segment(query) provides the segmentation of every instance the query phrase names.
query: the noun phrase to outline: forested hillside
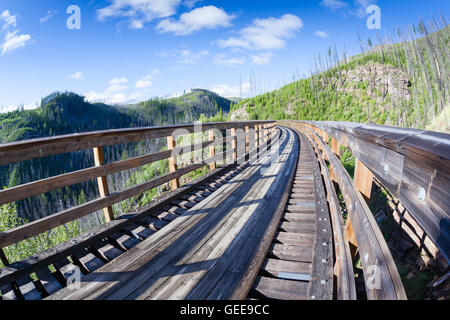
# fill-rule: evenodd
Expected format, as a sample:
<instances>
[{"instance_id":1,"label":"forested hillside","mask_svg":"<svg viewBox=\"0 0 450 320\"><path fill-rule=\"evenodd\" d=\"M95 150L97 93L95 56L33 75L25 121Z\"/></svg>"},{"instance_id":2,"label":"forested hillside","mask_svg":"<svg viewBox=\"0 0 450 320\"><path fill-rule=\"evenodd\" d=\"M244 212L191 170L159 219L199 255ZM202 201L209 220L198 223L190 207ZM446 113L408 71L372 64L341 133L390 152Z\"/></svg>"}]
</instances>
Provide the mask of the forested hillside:
<instances>
[{"instance_id":1,"label":"forested hillside","mask_svg":"<svg viewBox=\"0 0 450 320\"><path fill-rule=\"evenodd\" d=\"M73 93L54 93L41 100L41 107L33 110L23 110L19 109L13 112L0 114L0 143L4 143L27 139L80 132L109 129L183 123L191 123L198 120L202 114L208 117L217 114L221 111L228 113L233 102L209 91L197 89L178 98L166 99L160 99L156 98L133 105L116 107L98 103L93 104L85 101L84 97Z\"/></svg>"},{"instance_id":2,"label":"forested hillside","mask_svg":"<svg viewBox=\"0 0 450 320\"><path fill-rule=\"evenodd\" d=\"M210 91L198 89L180 97L169 99L154 99L127 106L111 106L103 104L86 102L84 98L74 93L54 93L42 99L40 108L32 110L20 110L0 115L0 143L6 143L26 139L98 130L186 123L191 123L215 115L229 112L232 101L225 99ZM68 154L58 155L41 159L36 159L0 167L0 187L10 187L92 166L94 159L91 151L87 150ZM17 203L17 210L20 217L29 220L34 220L95 198L98 193L96 184L92 181L83 183L31 198ZM164 141L154 141L150 143L121 145L105 148L105 156L107 161L115 161L135 155L157 151L164 146ZM141 168L141 172L135 172L123 177L113 177L112 187L118 189L149 174L154 174L158 171L164 171L164 164L157 163L147 168Z\"/></svg>"},{"instance_id":3,"label":"forested hillside","mask_svg":"<svg viewBox=\"0 0 450 320\"><path fill-rule=\"evenodd\" d=\"M379 38L379 45L373 48L374 40L361 41L362 54L349 58L344 53L340 59L336 49L330 48L326 56L316 56L310 76L285 86L278 90L249 99L243 100L234 107L231 114L231 119L295 119L349 121L392 125L405 127L424 128L439 131L449 131L450 121L450 52L449 47L450 27L447 27L443 18L444 28L440 30L436 21L426 25L422 22L417 26L404 31L398 30L396 34L397 40L396 44L387 44Z\"/></svg>"}]
</instances>

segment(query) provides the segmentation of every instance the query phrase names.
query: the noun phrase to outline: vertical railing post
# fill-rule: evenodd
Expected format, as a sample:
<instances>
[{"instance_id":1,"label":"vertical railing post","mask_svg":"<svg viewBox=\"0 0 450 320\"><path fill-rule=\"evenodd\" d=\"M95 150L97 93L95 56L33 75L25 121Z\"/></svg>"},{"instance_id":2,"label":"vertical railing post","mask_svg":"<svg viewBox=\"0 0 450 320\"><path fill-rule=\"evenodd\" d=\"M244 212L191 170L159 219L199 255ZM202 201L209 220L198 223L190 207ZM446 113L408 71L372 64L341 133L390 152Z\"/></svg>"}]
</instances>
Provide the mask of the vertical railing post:
<instances>
[{"instance_id":1,"label":"vertical railing post","mask_svg":"<svg viewBox=\"0 0 450 320\"><path fill-rule=\"evenodd\" d=\"M340 156L340 146L338 141L333 137L331 139L331 149L334 154L339 158ZM330 168L330 179L336 183L338 182L337 179L337 178L333 171L331 167Z\"/></svg>"},{"instance_id":2,"label":"vertical railing post","mask_svg":"<svg viewBox=\"0 0 450 320\"><path fill-rule=\"evenodd\" d=\"M344 234L344 238L350 245L350 251L353 262L357 254L358 249L358 245L350 217L348 214L347 219Z\"/></svg>"},{"instance_id":3,"label":"vertical railing post","mask_svg":"<svg viewBox=\"0 0 450 320\"><path fill-rule=\"evenodd\" d=\"M169 159L169 169L171 173L177 171L177 167L176 160L175 156L172 155ZM167 139L167 144L168 150L173 150L176 146L176 142L173 136L168 136ZM172 190L176 190L180 187L179 178L175 179L170 181L171 187Z\"/></svg>"},{"instance_id":4,"label":"vertical railing post","mask_svg":"<svg viewBox=\"0 0 450 320\"><path fill-rule=\"evenodd\" d=\"M245 126L245 149L246 155L247 153L246 159L248 159L250 150L250 128L249 126Z\"/></svg>"},{"instance_id":5,"label":"vertical railing post","mask_svg":"<svg viewBox=\"0 0 450 320\"><path fill-rule=\"evenodd\" d=\"M97 182L100 195L101 199L107 196L109 196L109 190L106 176L102 176L97 178ZM93 152L94 150L94 156L95 166L102 166L104 163L104 154L103 147L94 147ZM112 206L107 206L107 207L103 209L104 216L107 223L113 220L114 220L114 215L113 211Z\"/></svg>"},{"instance_id":6,"label":"vertical railing post","mask_svg":"<svg viewBox=\"0 0 450 320\"><path fill-rule=\"evenodd\" d=\"M260 124L258 125L259 139L258 143L260 147L263 143L262 138L263 140L263 135L262 126L264 125Z\"/></svg>"},{"instance_id":7,"label":"vertical railing post","mask_svg":"<svg viewBox=\"0 0 450 320\"><path fill-rule=\"evenodd\" d=\"M231 136L231 147L233 151L232 156L233 163L235 163L237 160L237 141L236 132L236 128L231 128L230 132Z\"/></svg>"},{"instance_id":8,"label":"vertical railing post","mask_svg":"<svg viewBox=\"0 0 450 320\"><path fill-rule=\"evenodd\" d=\"M337 157L340 157L340 146L338 141L333 137L331 139L331 149L334 154L336 154Z\"/></svg>"},{"instance_id":9,"label":"vertical railing post","mask_svg":"<svg viewBox=\"0 0 450 320\"><path fill-rule=\"evenodd\" d=\"M9 262L7 258L5 253L4 252L3 248L0 248L0 260L3 264L5 266L9 266Z\"/></svg>"},{"instance_id":10,"label":"vertical railing post","mask_svg":"<svg viewBox=\"0 0 450 320\"><path fill-rule=\"evenodd\" d=\"M267 129L267 124L262 124L262 143L264 147L263 146L263 151L266 152L268 151L268 144Z\"/></svg>"},{"instance_id":11,"label":"vertical railing post","mask_svg":"<svg viewBox=\"0 0 450 320\"><path fill-rule=\"evenodd\" d=\"M258 158L259 148L259 125L257 124L254 126L255 130L255 153Z\"/></svg>"},{"instance_id":12,"label":"vertical railing post","mask_svg":"<svg viewBox=\"0 0 450 320\"><path fill-rule=\"evenodd\" d=\"M373 175L367 167L363 163L356 159L355 173L354 177L354 181L355 189L360 192L367 203L368 203L370 199L373 180ZM350 217L348 216L346 224L345 235L345 239L351 244L350 248L353 259L356 255L357 249L358 246Z\"/></svg>"},{"instance_id":13,"label":"vertical railing post","mask_svg":"<svg viewBox=\"0 0 450 320\"><path fill-rule=\"evenodd\" d=\"M214 144L209 147L209 152L210 158L214 158L215 156L215 144L213 143ZM210 170L212 171L216 169L216 162L215 160L211 162L209 166L210 166ZM214 130L210 130L209 133L209 141L214 141Z\"/></svg>"},{"instance_id":14,"label":"vertical railing post","mask_svg":"<svg viewBox=\"0 0 450 320\"><path fill-rule=\"evenodd\" d=\"M371 171L358 159L356 159L355 170L354 181L355 187L363 196L367 203L369 203L369 202L371 195L372 186L374 177Z\"/></svg>"}]
</instances>

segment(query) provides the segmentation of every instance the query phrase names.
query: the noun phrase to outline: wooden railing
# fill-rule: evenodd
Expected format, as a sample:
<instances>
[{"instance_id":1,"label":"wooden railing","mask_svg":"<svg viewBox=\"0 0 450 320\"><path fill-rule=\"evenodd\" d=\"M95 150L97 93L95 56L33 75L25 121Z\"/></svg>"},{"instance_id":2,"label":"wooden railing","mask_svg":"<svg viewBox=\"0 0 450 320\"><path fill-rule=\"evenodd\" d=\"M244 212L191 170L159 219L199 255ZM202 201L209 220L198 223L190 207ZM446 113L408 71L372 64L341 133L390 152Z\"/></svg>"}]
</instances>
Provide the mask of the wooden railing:
<instances>
[{"instance_id":1,"label":"wooden railing","mask_svg":"<svg viewBox=\"0 0 450 320\"><path fill-rule=\"evenodd\" d=\"M366 202L370 199L374 177L399 200L435 244L449 263L450 252L450 135L411 129L405 129L382 126L335 122L289 121L279 121L280 124L296 128L306 135L330 166L326 173L337 183L343 195L349 215L343 234L346 242L350 242L351 246L358 249L366 278L374 277L374 265L381 270L381 290L365 289L369 298L402 299L406 297L398 272L386 243ZM354 181L339 161L340 144L350 150L356 159ZM344 271L346 267L342 255L346 253L336 251L337 256L341 254L339 268ZM342 242L342 237L335 238L335 242L340 245L347 245Z\"/></svg>"},{"instance_id":2,"label":"wooden railing","mask_svg":"<svg viewBox=\"0 0 450 320\"><path fill-rule=\"evenodd\" d=\"M245 141L245 149L247 153L259 147L261 141L267 141L269 134L275 129L275 123L271 121L250 121L248 122L235 122L198 124L100 131L22 141L0 145L0 165L4 165L31 159L89 149L93 150L95 162L93 166L85 169L51 177L6 189L0 191L0 205L17 201L89 180L97 180L100 196L99 198L4 232L0 233L0 258L4 265L10 264L2 249L8 246L37 235L100 210L104 211L106 223L114 219L113 205L166 183L170 183L173 191L180 186L180 177L209 164L211 170L215 169L217 160L231 157L232 161L238 161L242 155L238 155L238 144ZM110 193L106 177L112 174L135 168L165 159L169 160L170 173L163 175L114 193ZM168 150L158 152L111 163L105 164L103 147L113 145L154 139L166 138ZM181 168L177 168L175 156L198 151L209 147L209 158L203 160L198 163L193 163ZM177 137L184 134L191 134L209 132L207 141L185 146L176 146ZM223 145L225 140L230 148L220 154L216 154L216 145ZM214 132L230 132L228 136L215 136Z\"/></svg>"}]
</instances>

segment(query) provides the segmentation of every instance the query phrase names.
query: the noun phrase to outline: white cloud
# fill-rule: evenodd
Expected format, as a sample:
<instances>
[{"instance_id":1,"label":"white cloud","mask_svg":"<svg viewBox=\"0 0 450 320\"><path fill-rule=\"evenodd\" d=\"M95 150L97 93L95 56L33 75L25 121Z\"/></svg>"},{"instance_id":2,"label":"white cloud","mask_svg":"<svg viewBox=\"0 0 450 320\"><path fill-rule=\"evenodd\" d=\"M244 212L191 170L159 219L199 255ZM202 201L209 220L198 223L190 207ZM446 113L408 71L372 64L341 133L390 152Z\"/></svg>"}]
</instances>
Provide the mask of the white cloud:
<instances>
[{"instance_id":1,"label":"white cloud","mask_svg":"<svg viewBox=\"0 0 450 320\"><path fill-rule=\"evenodd\" d=\"M346 2L338 0L323 0L320 5L334 11L345 8L348 10L344 11L349 14L357 17L361 19L367 17L367 8L371 5L376 4L379 0L353 0L352 6Z\"/></svg>"},{"instance_id":2,"label":"white cloud","mask_svg":"<svg viewBox=\"0 0 450 320\"><path fill-rule=\"evenodd\" d=\"M139 20L134 20L130 22L130 26L128 26L132 29L143 29L144 27L144 25L143 21Z\"/></svg>"},{"instance_id":3,"label":"white cloud","mask_svg":"<svg viewBox=\"0 0 450 320\"><path fill-rule=\"evenodd\" d=\"M145 95L145 91L138 92L134 92L130 94L125 93L128 88L128 84L129 80L125 77L120 77L118 78L113 78L108 82L108 86L104 92L91 91L85 94L86 100L90 102L100 102L113 105L119 105L135 103L142 100ZM142 89L151 86L151 79L153 75L158 73L160 71L156 69L149 74L142 77L140 80L136 82L135 87L138 89Z\"/></svg>"},{"instance_id":4,"label":"white cloud","mask_svg":"<svg viewBox=\"0 0 450 320\"><path fill-rule=\"evenodd\" d=\"M194 53L188 50L183 50L179 52L179 58L178 62L184 64L195 64L199 63L202 57L207 56L210 54L208 51L204 50L197 53Z\"/></svg>"},{"instance_id":5,"label":"white cloud","mask_svg":"<svg viewBox=\"0 0 450 320\"><path fill-rule=\"evenodd\" d=\"M9 11L7 10L4 10L0 16L0 19L4 21L4 23L2 27L2 30L6 30L8 28L17 26L17 16L15 15L11 15Z\"/></svg>"},{"instance_id":6,"label":"white cloud","mask_svg":"<svg viewBox=\"0 0 450 320\"><path fill-rule=\"evenodd\" d=\"M319 30L314 33L317 36L321 38L328 38L328 34L326 32Z\"/></svg>"},{"instance_id":7,"label":"white cloud","mask_svg":"<svg viewBox=\"0 0 450 320\"><path fill-rule=\"evenodd\" d=\"M201 58L210 54L208 51L204 50L197 53L193 53L188 50L183 50L182 49L180 62L184 64L195 64L199 62L200 62Z\"/></svg>"},{"instance_id":8,"label":"white cloud","mask_svg":"<svg viewBox=\"0 0 450 320\"><path fill-rule=\"evenodd\" d=\"M51 10L47 11L46 15L39 19L40 23L44 23L46 22L55 15L56 15L58 11L56 10Z\"/></svg>"},{"instance_id":9,"label":"white cloud","mask_svg":"<svg viewBox=\"0 0 450 320\"><path fill-rule=\"evenodd\" d=\"M86 100L90 102L102 102L108 104L123 104L128 103L129 100L127 96L123 93L105 94L107 93L99 93L92 91L86 94L85 93Z\"/></svg>"},{"instance_id":10,"label":"white cloud","mask_svg":"<svg viewBox=\"0 0 450 320\"><path fill-rule=\"evenodd\" d=\"M183 5L190 9L192 9L198 2L202 2L204 0L184 0L183 3Z\"/></svg>"},{"instance_id":11,"label":"white cloud","mask_svg":"<svg viewBox=\"0 0 450 320\"><path fill-rule=\"evenodd\" d=\"M76 72L67 76L68 79L79 80L83 80L84 78L83 74L81 73L83 72Z\"/></svg>"},{"instance_id":12,"label":"white cloud","mask_svg":"<svg viewBox=\"0 0 450 320\"><path fill-rule=\"evenodd\" d=\"M110 0L111 4L104 8L97 10L97 16L100 21L103 21L111 17L124 17L129 19L130 28L140 29L147 23L157 18L165 18L174 15L176 12L176 8L181 4L181 0Z\"/></svg>"},{"instance_id":13,"label":"white cloud","mask_svg":"<svg viewBox=\"0 0 450 320\"><path fill-rule=\"evenodd\" d=\"M204 6L182 14L178 21L171 19L164 19L157 25L156 29L162 33L174 33L175 35L182 36L191 34L194 32L204 29L215 29L219 27L227 27L231 25L231 21L235 16L229 15L223 10L214 6Z\"/></svg>"},{"instance_id":14,"label":"white cloud","mask_svg":"<svg viewBox=\"0 0 450 320\"><path fill-rule=\"evenodd\" d=\"M29 105L21 104L23 105L18 105L0 106L0 113L5 113L15 111L20 108L21 110L23 107L23 110L30 110L35 109L39 107L39 103L34 104L36 105Z\"/></svg>"},{"instance_id":15,"label":"white cloud","mask_svg":"<svg viewBox=\"0 0 450 320\"><path fill-rule=\"evenodd\" d=\"M2 51L2 55L7 54L5 53L11 52L17 49L25 47L26 43L30 41L32 37L28 34L19 34L19 30L17 30L12 32L7 32L7 33L2 44L1 43L0 48Z\"/></svg>"},{"instance_id":16,"label":"white cloud","mask_svg":"<svg viewBox=\"0 0 450 320\"><path fill-rule=\"evenodd\" d=\"M150 87L154 84L152 82L153 74L149 74L145 76L144 76L139 80L136 82L135 86L138 90L139 89Z\"/></svg>"},{"instance_id":17,"label":"white cloud","mask_svg":"<svg viewBox=\"0 0 450 320\"><path fill-rule=\"evenodd\" d=\"M350 14L362 19L363 18L369 15L367 13L367 8L372 5L377 3L377 0L355 0L355 9L350 11Z\"/></svg>"},{"instance_id":18,"label":"white cloud","mask_svg":"<svg viewBox=\"0 0 450 320\"><path fill-rule=\"evenodd\" d=\"M347 6L349 5L345 2L337 0L324 0L321 2L321 6L331 9L333 11Z\"/></svg>"},{"instance_id":19,"label":"white cloud","mask_svg":"<svg viewBox=\"0 0 450 320\"><path fill-rule=\"evenodd\" d=\"M252 61L256 64L262 65L269 64L271 60L273 55L271 52L266 52L268 53L264 53L253 55L251 55L251 57Z\"/></svg>"},{"instance_id":20,"label":"white cloud","mask_svg":"<svg viewBox=\"0 0 450 320\"><path fill-rule=\"evenodd\" d=\"M241 65L245 62L245 58L244 57L240 58L230 58L223 54L217 54L214 59L214 63L218 65L224 65L229 67L233 67Z\"/></svg>"},{"instance_id":21,"label":"white cloud","mask_svg":"<svg viewBox=\"0 0 450 320\"><path fill-rule=\"evenodd\" d=\"M210 55L210 52L205 50L200 51L196 53L191 51L187 49L182 49L184 50L170 50L157 53L154 55L160 58L172 58L179 64L184 64L193 65L199 63L203 57Z\"/></svg>"},{"instance_id":22,"label":"white cloud","mask_svg":"<svg viewBox=\"0 0 450 320\"><path fill-rule=\"evenodd\" d=\"M242 95L246 95L250 90L251 88L250 83L244 82L246 83L242 83L242 86L233 86L221 84L214 85L211 87L211 91L212 91L223 97L238 97Z\"/></svg>"},{"instance_id":23,"label":"white cloud","mask_svg":"<svg viewBox=\"0 0 450 320\"><path fill-rule=\"evenodd\" d=\"M291 14L286 14L279 18L257 19L254 20L252 25L239 31L239 37L231 37L226 40L217 40L220 47L238 47L246 49L262 50L282 49L286 44L286 40L294 36L296 32L302 29L303 23L299 17Z\"/></svg>"},{"instance_id":24,"label":"white cloud","mask_svg":"<svg viewBox=\"0 0 450 320\"><path fill-rule=\"evenodd\" d=\"M126 84L128 83L128 79L124 77L120 78L114 78L110 80L109 85L109 86L106 91L107 93L111 93L120 92L128 88L128 87Z\"/></svg>"},{"instance_id":25,"label":"white cloud","mask_svg":"<svg viewBox=\"0 0 450 320\"><path fill-rule=\"evenodd\" d=\"M3 40L0 44L0 50L2 51L2 55L20 48L23 48L31 40L31 36L28 34L19 34L20 30L16 29L17 30L10 30L17 27L17 15L11 15L9 11L6 10L1 13L0 18L0 22L4 21L1 29L1 33L5 33Z\"/></svg>"},{"instance_id":26,"label":"white cloud","mask_svg":"<svg viewBox=\"0 0 450 320\"><path fill-rule=\"evenodd\" d=\"M123 91L127 88L128 79L124 77L120 78L114 78L109 81L109 85L106 90L102 93L100 93L93 91L88 92L85 96L87 101L92 102L101 102L109 104L124 104L129 103L132 99L126 95Z\"/></svg>"}]
</instances>

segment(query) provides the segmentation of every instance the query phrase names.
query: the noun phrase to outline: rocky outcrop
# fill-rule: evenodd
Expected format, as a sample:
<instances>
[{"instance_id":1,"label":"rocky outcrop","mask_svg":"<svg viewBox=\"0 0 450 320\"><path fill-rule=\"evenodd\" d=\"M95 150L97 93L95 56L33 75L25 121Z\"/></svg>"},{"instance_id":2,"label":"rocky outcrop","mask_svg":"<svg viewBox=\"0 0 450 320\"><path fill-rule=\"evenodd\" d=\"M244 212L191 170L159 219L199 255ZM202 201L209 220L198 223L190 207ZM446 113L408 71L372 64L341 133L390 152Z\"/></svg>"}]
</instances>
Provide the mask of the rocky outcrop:
<instances>
[{"instance_id":1,"label":"rocky outcrop","mask_svg":"<svg viewBox=\"0 0 450 320\"><path fill-rule=\"evenodd\" d=\"M381 102L389 95L393 101L408 100L410 99L410 92L411 82L406 72L393 66L388 64L370 63L371 64L362 65L350 70L343 70L341 77L343 78L337 88L339 91L354 95L361 95L363 90L372 98L377 100L377 104ZM363 84L362 86L357 84Z\"/></svg>"},{"instance_id":2,"label":"rocky outcrop","mask_svg":"<svg viewBox=\"0 0 450 320\"><path fill-rule=\"evenodd\" d=\"M247 103L243 104L244 105L240 108L231 112L230 115L230 120L233 121L242 121L249 120L249 115L247 111L247 108L249 105L248 101Z\"/></svg>"}]
</instances>

